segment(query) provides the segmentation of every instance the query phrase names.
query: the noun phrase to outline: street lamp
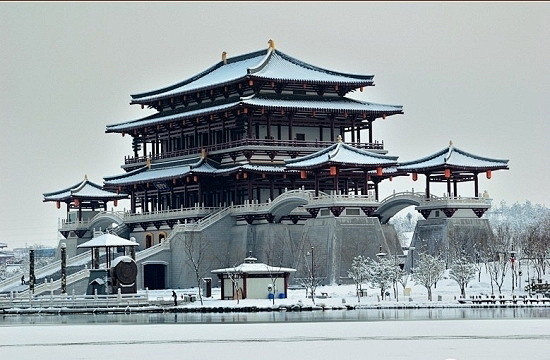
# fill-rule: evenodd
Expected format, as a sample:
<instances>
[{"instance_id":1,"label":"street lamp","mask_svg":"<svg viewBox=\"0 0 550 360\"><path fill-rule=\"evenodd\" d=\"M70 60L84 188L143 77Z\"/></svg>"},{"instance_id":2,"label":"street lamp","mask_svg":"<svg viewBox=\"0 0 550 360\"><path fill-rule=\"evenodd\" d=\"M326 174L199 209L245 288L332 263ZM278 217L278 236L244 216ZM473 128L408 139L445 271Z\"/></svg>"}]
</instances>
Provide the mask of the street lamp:
<instances>
[{"instance_id":1,"label":"street lamp","mask_svg":"<svg viewBox=\"0 0 550 360\"><path fill-rule=\"evenodd\" d=\"M514 251L512 247L512 250L510 250L510 257L512 277L512 294L514 293L515 279L514 262L515 264L516 258L516 254L515 249Z\"/></svg>"},{"instance_id":2,"label":"street lamp","mask_svg":"<svg viewBox=\"0 0 550 360\"><path fill-rule=\"evenodd\" d=\"M411 253L411 267L410 271L412 275L413 272L414 266L414 253L415 247L410 245L409 250Z\"/></svg>"}]
</instances>

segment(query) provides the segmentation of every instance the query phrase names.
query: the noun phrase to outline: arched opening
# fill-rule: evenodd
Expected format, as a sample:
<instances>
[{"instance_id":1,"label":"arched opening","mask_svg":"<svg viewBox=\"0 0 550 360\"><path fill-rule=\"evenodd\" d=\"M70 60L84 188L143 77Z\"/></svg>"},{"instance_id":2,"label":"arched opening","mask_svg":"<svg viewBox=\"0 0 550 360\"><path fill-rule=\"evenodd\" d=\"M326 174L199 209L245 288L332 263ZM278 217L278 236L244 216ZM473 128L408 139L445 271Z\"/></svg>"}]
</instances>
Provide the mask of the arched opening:
<instances>
[{"instance_id":1,"label":"arched opening","mask_svg":"<svg viewBox=\"0 0 550 360\"><path fill-rule=\"evenodd\" d=\"M146 248L152 247L154 243L154 239L152 234L151 233L147 233L145 237Z\"/></svg>"},{"instance_id":2,"label":"arched opening","mask_svg":"<svg viewBox=\"0 0 550 360\"><path fill-rule=\"evenodd\" d=\"M150 290L166 289L166 264L147 264L143 267L144 269L143 276L144 282L144 288L148 288Z\"/></svg>"},{"instance_id":3,"label":"arched opening","mask_svg":"<svg viewBox=\"0 0 550 360\"><path fill-rule=\"evenodd\" d=\"M159 243L163 242L167 237L167 234L164 232L160 232L162 233L159 233L158 237Z\"/></svg>"}]
</instances>

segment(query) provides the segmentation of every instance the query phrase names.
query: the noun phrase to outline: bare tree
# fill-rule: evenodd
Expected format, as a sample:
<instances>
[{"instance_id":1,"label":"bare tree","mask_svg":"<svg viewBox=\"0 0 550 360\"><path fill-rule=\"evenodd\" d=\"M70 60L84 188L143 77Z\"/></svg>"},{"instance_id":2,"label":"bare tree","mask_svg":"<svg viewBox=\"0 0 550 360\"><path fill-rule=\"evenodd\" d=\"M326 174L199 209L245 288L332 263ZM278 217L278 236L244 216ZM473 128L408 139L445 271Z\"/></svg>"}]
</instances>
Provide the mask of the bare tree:
<instances>
[{"instance_id":1,"label":"bare tree","mask_svg":"<svg viewBox=\"0 0 550 360\"><path fill-rule=\"evenodd\" d=\"M523 254L533 265L537 274L537 279L542 279L542 277L545 273L547 264L547 260L550 253L550 216L540 219L535 223L527 227L523 232L521 237L523 240L521 248Z\"/></svg>"},{"instance_id":2,"label":"bare tree","mask_svg":"<svg viewBox=\"0 0 550 360\"><path fill-rule=\"evenodd\" d=\"M445 262L439 258L425 253L420 253L419 258L418 265L416 266L413 274L412 275L413 279L425 287L428 291L428 300L432 301L432 286L434 286L437 281L441 279L445 270Z\"/></svg>"},{"instance_id":3,"label":"bare tree","mask_svg":"<svg viewBox=\"0 0 550 360\"><path fill-rule=\"evenodd\" d=\"M487 263L487 268L491 281L491 292L494 296L494 285L498 286L497 287L500 294L502 291L502 286L507 272L510 267L510 264L508 260L508 256L511 246L511 233L509 225L504 223L499 223L493 229L493 235L489 240L489 250L492 255L492 261Z\"/></svg>"},{"instance_id":4,"label":"bare tree","mask_svg":"<svg viewBox=\"0 0 550 360\"><path fill-rule=\"evenodd\" d=\"M203 299L201 290L204 277L211 266L211 258L209 257L210 241L201 235L197 237L195 232L192 232L185 234L184 247L184 251L187 258L187 263L194 273L198 290L199 300L203 306Z\"/></svg>"}]
</instances>

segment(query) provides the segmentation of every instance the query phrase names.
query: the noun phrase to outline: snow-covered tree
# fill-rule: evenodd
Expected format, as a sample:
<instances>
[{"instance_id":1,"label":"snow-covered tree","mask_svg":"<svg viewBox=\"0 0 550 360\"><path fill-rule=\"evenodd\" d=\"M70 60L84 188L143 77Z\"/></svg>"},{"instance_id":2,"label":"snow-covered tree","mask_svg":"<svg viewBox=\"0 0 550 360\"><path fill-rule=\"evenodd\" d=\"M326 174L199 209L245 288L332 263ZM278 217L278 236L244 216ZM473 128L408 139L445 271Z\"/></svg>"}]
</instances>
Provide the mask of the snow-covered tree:
<instances>
[{"instance_id":1,"label":"snow-covered tree","mask_svg":"<svg viewBox=\"0 0 550 360\"><path fill-rule=\"evenodd\" d=\"M451 266L449 274L451 278L457 282L460 288L462 298L466 296L465 289L469 282L474 278L477 271L475 265L470 262L464 257L456 258Z\"/></svg>"},{"instance_id":2,"label":"snow-covered tree","mask_svg":"<svg viewBox=\"0 0 550 360\"><path fill-rule=\"evenodd\" d=\"M432 288L442 277L444 273L445 269L445 262L439 258L433 256L426 253L421 253L417 264L412 275L414 281L419 283L425 287L428 291L428 300L432 301Z\"/></svg>"},{"instance_id":3,"label":"snow-covered tree","mask_svg":"<svg viewBox=\"0 0 550 360\"><path fill-rule=\"evenodd\" d=\"M360 295L361 287L367 278L367 259L360 255L353 258L352 264L350 270L348 271L348 275L353 281L355 283L358 302L360 302Z\"/></svg>"},{"instance_id":4,"label":"snow-covered tree","mask_svg":"<svg viewBox=\"0 0 550 360\"><path fill-rule=\"evenodd\" d=\"M393 283L396 277L395 267L395 263L393 259L386 257L382 257L377 260L375 260L369 258L366 260L367 274L366 280L370 283L371 288L380 288L381 298L384 299L386 291Z\"/></svg>"}]
</instances>

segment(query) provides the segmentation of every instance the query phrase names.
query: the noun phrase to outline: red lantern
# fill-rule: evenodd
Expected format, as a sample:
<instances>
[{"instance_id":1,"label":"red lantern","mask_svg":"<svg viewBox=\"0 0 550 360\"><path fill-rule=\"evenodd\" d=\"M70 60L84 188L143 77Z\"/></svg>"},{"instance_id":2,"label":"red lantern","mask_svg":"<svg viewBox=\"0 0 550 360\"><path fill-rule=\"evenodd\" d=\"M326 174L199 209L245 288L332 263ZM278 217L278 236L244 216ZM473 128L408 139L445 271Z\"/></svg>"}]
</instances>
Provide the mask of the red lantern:
<instances>
[{"instance_id":1,"label":"red lantern","mask_svg":"<svg viewBox=\"0 0 550 360\"><path fill-rule=\"evenodd\" d=\"M195 175L193 178L194 183L195 182L198 182L198 176Z\"/></svg>"},{"instance_id":2,"label":"red lantern","mask_svg":"<svg viewBox=\"0 0 550 360\"><path fill-rule=\"evenodd\" d=\"M80 206L80 200L79 199L76 199L74 200L75 206Z\"/></svg>"},{"instance_id":3,"label":"red lantern","mask_svg":"<svg viewBox=\"0 0 550 360\"><path fill-rule=\"evenodd\" d=\"M417 181L418 179L418 174L416 173L412 173L412 177L413 181Z\"/></svg>"},{"instance_id":4,"label":"red lantern","mask_svg":"<svg viewBox=\"0 0 550 360\"><path fill-rule=\"evenodd\" d=\"M246 179L247 179L248 176L246 172L244 173L243 174L243 178Z\"/></svg>"},{"instance_id":5,"label":"red lantern","mask_svg":"<svg viewBox=\"0 0 550 360\"><path fill-rule=\"evenodd\" d=\"M337 170L336 166L330 166L330 174L331 176L335 176L337 174Z\"/></svg>"},{"instance_id":6,"label":"red lantern","mask_svg":"<svg viewBox=\"0 0 550 360\"><path fill-rule=\"evenodd\" d=\"M376 175L378 176L382 176L383 172L383 171L382 167L377 167L376 171Z\"/></svg>"},{"instance_id":7,"label":"red lantern","mask_svg":"<svg viewBox=\"0 0 550 360\"><path fill-rule=\"evenodd\" d=\"M300 173L300 178L302 179L306 179L307 177L307 172L305 170L301 170Z\"/></svg>"},{"instance_id":8,"label":"red lantern","mask_svg":"<svg viewBox=\"0 0 550 360\"><path fill-rule=\"evenodd\" d=\"M491 170L487 170L486 173L486 175L487 179L491 179L492 175L492 171Z\"/></svg>"},{"instance_id":9,"label":"red lantern","mask_svg":"<svg viewBox=\"0 0 550 360\"><path fill-rule=\"evenodd\" d=\"M117 207L118 205L118 201L116 198L114 201L114 206Z\"/></svg>"},{"instance_id":10,"label":"red lantern","mask_svg":"<svg viewBox=\"0 0 550 360\"><path fill-rule=\"evenodd\" d=\"M449 179L451 176L451 169L448 169L448 168L444 170L444 175L446 179Z\"/></svg>"},{"instance_id":11,"label":"red lantern","mask_svg":"<svg viewBox=\"0 0 550 360\"><path fill-rule=\"evenodd\" d=\"M389 180L392 181L393 181L393 176L390 176Z\"/></svg>"},{"instance_id":12,"label":"red lantern","mask_svg":"<svg viewBox=\"0 0 550 360\"><path fill-rule=\"evenodd\" d=\"M236 179L238 180L240 178L239 173L236 173Z\"/></svg>"},{"instance_id":13,"label":"red lantern","mask_svg":"<svg viewBox=\"0 0 550 360\"><path fill-rule=\"evenodd\" d=\"M56 204L57 209L60 209L60 201L57 201Z\"/></svg>"}]
</instances>

